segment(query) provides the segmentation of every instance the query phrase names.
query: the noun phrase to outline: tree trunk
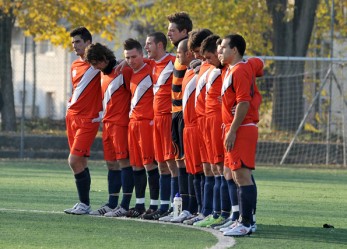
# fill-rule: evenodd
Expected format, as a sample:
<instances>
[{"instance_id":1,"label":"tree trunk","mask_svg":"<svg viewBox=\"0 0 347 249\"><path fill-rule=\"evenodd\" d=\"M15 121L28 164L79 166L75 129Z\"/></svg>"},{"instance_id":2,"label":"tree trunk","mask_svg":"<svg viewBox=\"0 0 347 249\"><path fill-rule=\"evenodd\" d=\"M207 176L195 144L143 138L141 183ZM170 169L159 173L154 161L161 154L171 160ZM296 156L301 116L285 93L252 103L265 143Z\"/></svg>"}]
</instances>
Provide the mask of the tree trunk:
<instances>
[{"instance_id":1,"label":"tree trunk","mask_svg":"<svg viewBox=\"0 0 347 249\"><path fill-rule=\"evenodd\" d=\"M12 76L11 53L11 47L12 29L14 26L14 17L12 13L6 14L0 10L0 71L0 92L2 93L3 101L3 107L0 111L1 111L1 125L2 131L16 131L16 119L14 101L14 94Z\"/></svg>"},{"instance_id":2,"label":"tree trunk","mask_svg":"<svg viewBox=\"0 0 347 249\"><path fill-rule=\"evenodd\" d=\"M288 0L267 0L268 9L272 16L273 24L273 51L276 56L298 56L302 57L306 56L313 28L317 7L320 0L300 1L296 0L294 8L293 17L287 21ZM292 75L303 75L305 68L304 62L275 61L276 75L287 76L287 77L278 77L274 83L273 109L272 118L272 127L277 130L294 131L297 129L304 114L303 85L303 76L297 76L294 82L292 77L288 77L288 71Z\"/></svg>"}]
</instances>

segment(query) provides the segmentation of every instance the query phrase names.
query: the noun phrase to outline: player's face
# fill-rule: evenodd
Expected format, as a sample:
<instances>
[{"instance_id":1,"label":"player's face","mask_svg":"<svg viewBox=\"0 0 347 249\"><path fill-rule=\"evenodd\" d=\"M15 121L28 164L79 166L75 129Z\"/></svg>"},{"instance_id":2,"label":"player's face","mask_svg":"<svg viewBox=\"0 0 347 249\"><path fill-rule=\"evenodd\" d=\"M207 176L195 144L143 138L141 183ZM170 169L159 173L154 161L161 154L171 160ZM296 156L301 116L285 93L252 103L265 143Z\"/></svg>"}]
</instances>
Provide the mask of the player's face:
<instances>
[{"instance_id":1,"label":"player's face","mask_svg":"<svg viewBox=\"0 0 347 249\"><path fill-rule=\"evenodd\" d=\"M147 37L145 46L144 47L144 48L147 52L149 60L150 59L156 59L157 53L157 49L158 49L157 45L154 40L154 37Z\"/></svg>"},{"instance_id":2,"label":"player's face","mask_svg":"<svg viewBox=\"0 0 347 249\"><path fill-rule=\"evenodd\" d=\"M194 56L195 59L199 59L202 60L205 58L201 55L200 51L200 47L196 47L198 48L195 48L192 52Z\"/></svg>"},{"instance_id":3,"label":"player's face","mask_svg":"<svg viewBox=\"0 0 347 249\"><path fill-rule=\"evenodd\" d=\"M139 51L135 48L134 49L128 50L124 50L124 53L125 59L128 65L135 71L141 68L142 65L143 67L143 53Z\"/></svg>"},{"instance_id":4,"label":"player's face","mask_svg":"<svg viewBox=\"0 0 347 249\"><path fill-rule=\"evenodd\" d=\"M169 23L167 35L172 44L174 44L178 42L187 36L187 32L186 29L184 29L181 31L179 31L176 24L174 23Z\"/></svg>"},{"instance_id":5,"label":"player's face","mask_svg":"<svg viewBox=\"0 0 347 249\"><path fill-rule=\"evenodd\" d=\"M181 45L181 42L178 46L176 53L176 57L178 61L181 65L185 65L186 60L187 56L186 57L187 51L184 51L184 50Z\"/></svg>"},{"instance_id":6,"label":"player's face","mask_svg":"<svg viewBox=\"0 0 347 249\"><path fill-rule=\"evenodd\" d=\"M81 35L77 35L73 37L72 38L72 45L76 55L83 57L84 53L85 53L85 49L90 43L90 41L88 40L84 42L84 40L79 36Z\"/></svg>"},{"instance_id":7,"label":"player's face","mask_svg":"<svg viewBox=\"0 0 347 249\"><path fill-rule=\"evenodd\" d=\"M218 52L218 57L222 65L224 65L231 64L231 63L233 60L236 53L236 47L230 48L229 43L230 39L223 39L221 44L219 45L217 50Z\"/></svg>"},{"instance_id":8,"label":"player's face","mask_svg":"<svg viewBox=\"0 0 347 249\"><path fill-rule=\"evenodd\" d=\"M102 61L90 61L90 63L94 68L99 70L103 70L107 67L108 63L108 61L104 60Z\"/></svg>"},{"instance_id":9,"label":"player's face","mask_svg":"<svg viewBox=\"0 0 347 249\"><path fill-rule=\"evenodd\" d=\"M209 52L205 52L204 55L204 59L205 57L206 62L216 67L218 67L220 65L220 61L219 61L217 52L213 53Z\"/></svg>"}]
</instances>

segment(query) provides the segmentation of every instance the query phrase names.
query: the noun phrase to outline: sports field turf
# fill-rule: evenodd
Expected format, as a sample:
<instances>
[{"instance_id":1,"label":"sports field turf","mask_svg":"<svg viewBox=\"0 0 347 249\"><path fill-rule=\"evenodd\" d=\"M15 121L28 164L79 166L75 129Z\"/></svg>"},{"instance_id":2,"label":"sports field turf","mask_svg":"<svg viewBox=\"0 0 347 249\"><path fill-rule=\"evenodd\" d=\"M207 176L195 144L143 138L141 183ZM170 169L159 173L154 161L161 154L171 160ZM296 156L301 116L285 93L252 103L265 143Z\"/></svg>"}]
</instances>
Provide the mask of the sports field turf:
<instances>
[{"instance_id":1,"label":"sports field turf","mask_svg":"<svg viewBox=\"0 0 347 249\"><path fill-rule=\"evenodd\" d=\"M85 216L76 216L63 214L62 210L71 206L77 202L77 196L73 178L65 160L0 160L0 248L166 248L209 248L217 243L217 239L211 234L207 232L188 228L175 226L165 223L149 223L126 219L100 218ZM328 168L330 169L318 168L258 166L255 175L258 187L257 232L248 237L236 238L236 244L233 248L347 248L347 169ZM90 168L92 177L91 208L96 208L105 203L107 196L107 171L103 161L90 161ZM335 226L335 228L322 228L325 223Z\"/></svg>"}]
</instances>

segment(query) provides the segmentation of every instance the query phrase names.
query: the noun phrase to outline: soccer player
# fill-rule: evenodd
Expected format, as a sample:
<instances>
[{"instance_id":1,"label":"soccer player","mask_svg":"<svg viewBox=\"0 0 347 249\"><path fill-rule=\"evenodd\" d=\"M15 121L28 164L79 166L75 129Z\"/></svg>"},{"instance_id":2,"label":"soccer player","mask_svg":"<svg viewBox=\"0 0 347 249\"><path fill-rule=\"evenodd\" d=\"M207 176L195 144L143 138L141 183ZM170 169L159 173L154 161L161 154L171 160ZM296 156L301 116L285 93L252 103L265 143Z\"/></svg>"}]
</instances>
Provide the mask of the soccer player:
<instances>
[{"instance_id":1,"label":"soccer player","mask_svg":"<svg viewBox=\"0 0 347 249\"><path fill-rule=\"evenodd\" d=\"M77 215L87 214L91 211L89 193L90 192L91 178L86 158L90 156L90 149L98 130L99 126L98 117L102 108L100 76L100 71L94 68L88 63L84 59L85 48L92 42L92 37L90 32L84 27L79 27L69 32L72 39L72 45L76 55L80 57L73 62L71 66L72 94L67 107L66 120L67 134L70 151L68 162L71 169L74 175L80 202L76 204L71 208L63 210L68 214L79 214Z\"/></svg>"},{"instance_id":2,"label":"soccer player","mask_svg":"<svg viewBox=\"0 0 347 249\"><path fill-rule=\"evenodd\" d=\"M178 192L178 170L175 161L175 149L173 145L171 133L171 124L172 120L171 109L171 92L174 62L176 57L166 52L167 40L166 35L160 32L155 32L148 35L146 40L145 49L148 53L149 63L152 67L152 75L154 96L154 100L153 104L154 112L153 136L154 144L155 159L158 163L160 174L160 206L157 211L143 216L143 219L157 220L158 219L169 214L173 210L169 210L171 202L170 195L173 200L174 195Z\"/></svg>"},{"instance_id":3,"label":"soccer player","mask_svg":"<svg viewBox=\"0 0 347 249\"><path fill-rule=\"evenodd\" d=\"M188 190L188 177L185 166L184 159L183 132L184 124L182 110L182 81L187 68L185 65L181 65L176 58L174 65L171 96L172 100L172 125L171 129L172 133L172 139L174 143L176 151L176 162L179 172L178 171L179 192L182 198L183 206L183 210L188 208L189 199ZM167 35L172 44L177 47L180 41L187 38L189 33L192 29L193 25L189 15L185 12L177 12L167 17L169 22ZM161 221L171 221L173 214L171 211L170 215L160 218Z\"/></svg>"},{"instance_id":4,"label":"soccer player","mask_svg":"<svg viewBox=\"0 0 347 249\"><path fill-rule=\"evenodd\" d=\"M258 109L261 101L252 101L256 92L258 93L255 83L254 70L251 64L243 60L243 56L246 48L246 43L243 37L237 34L232 34L225 37L222 41L218 51L219 58L222 64L228 66L228 70L223 81L222 90L222 119L225 126L224 135L225 159L225 164L224 173L226 177L231 174L238 187L238 200L240 208L240 216L238 222L233 225L229 230L224 231L223 235L232 236L242 236L252 233L252 213L256 199L256 188L252 180L252 172L255 168L255 157L258 134L257 123L259 119Z\"/></svg>"},{"instance_id":5,"label":"soccer player","mask_svg":"<svg viewBox=\"0 0 347 249\"><path fill-rule=\"evenodd\" d=\"M115 69L117 62L114 53L107 47L99 43L88 45L85 52L85 60L91 64L96 69L101 70L101 80L102 96L103 112L101 112L101 117L103 124L103 131L102 136L103 140L104 156L108 170L108 188L109 198L107 204L89 213L93 215L104 215L108 217L120 217L126 215L130 202L134 186L133 177L133 171L129 161L128 144L127 136L128 132L129 115L130 105L130 79L133 71L128 67L124 67L121 73L116 73ZM122 203L118 206L119 193L122 186L123 192Z\"/></svg>"},{"instance_id":6,"label":"soccer player","mask_svg":"<svg viewBox=\"0 0 347 249\"><path fill-rule=\"evenodd\" d=\"M142 47L138 41L131 38L124 41L124 54L127 64L132 68L133 72L130 82L131 98L131 103L129 115L130 119L128 131L128 135L130 158L130 163L133 167L136 201L135 207L129 210L127 217L139 217L145 213L149 214L157 210L158 206L159 190L159 175L158 168L154 161L153 134L153 86L151 77L152 69L148 64L144 63ZM148 181L150 192L150 197L151 201L149 209L145 211L145 193L147 184L146 171L148 175Z\"/></svg>"}]
</instances>

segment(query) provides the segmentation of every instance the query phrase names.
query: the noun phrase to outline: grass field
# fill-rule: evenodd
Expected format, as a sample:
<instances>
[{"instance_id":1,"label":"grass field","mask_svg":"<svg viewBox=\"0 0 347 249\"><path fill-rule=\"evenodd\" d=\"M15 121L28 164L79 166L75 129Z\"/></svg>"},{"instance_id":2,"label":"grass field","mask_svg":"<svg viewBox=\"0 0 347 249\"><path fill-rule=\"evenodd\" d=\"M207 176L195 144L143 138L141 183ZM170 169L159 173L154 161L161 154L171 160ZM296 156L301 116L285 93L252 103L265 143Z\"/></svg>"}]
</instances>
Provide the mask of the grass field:
<instances>
[{"instance_id":1,"label":"grass field","mask_svg":"<svg viewBox=\"0 0 347 249\"><path fill-rule=\"evenodd\" d=\"M75 216L63 214L62 210L77 202L77 196L73 178L65 160L58 161L54 160L0 160L0 248L158 248L208 248L217 243L217 239L210 233L185 227L181 227L160 223L148 223L125 219L99 218L87 216ZM347 248L347 170L330 168L275 167L258 166L255 175L258 187L257 231L249 237L237 238L235 248ZM92 178L91 206L96 208L105 203L107 196L107 172L103 161L90 161L90 167ZM336 229L327 229L322 227L326 223L333 225Z\"/></svg>"}]
</instances>

